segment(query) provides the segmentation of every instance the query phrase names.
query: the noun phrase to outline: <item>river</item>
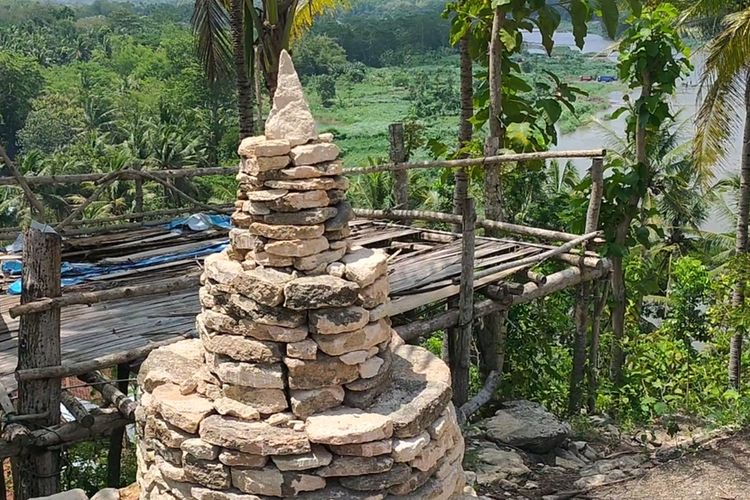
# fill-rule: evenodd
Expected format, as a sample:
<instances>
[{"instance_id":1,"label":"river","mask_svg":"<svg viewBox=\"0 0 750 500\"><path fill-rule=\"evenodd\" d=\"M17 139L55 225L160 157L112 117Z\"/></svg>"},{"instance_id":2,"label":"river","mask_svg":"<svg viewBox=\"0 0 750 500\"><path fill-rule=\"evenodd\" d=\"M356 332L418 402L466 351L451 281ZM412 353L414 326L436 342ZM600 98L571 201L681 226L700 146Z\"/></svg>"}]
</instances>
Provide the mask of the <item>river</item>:
<instances>
[{"instance_id":1,"label":"river","mask_svg":"<svg viewBox=\"0 0 750 500\"><path fill-rule=\"evenodd\" d=\"M602 113L596 118L600 123L595 122L582 126L574 132L560 135L558 144L555 149L564 150L603 148L614 147L605 128L610 129L623 138L625 126L624 119L610 120L605 119L613 110L623 104L623 92L611 92L610 97L611 108L607 111ZM700 54L695 54L692 59L695 66L693 73L679 84L673 103L673 110L678 112L678 122L685 122L684 131L685 135L684 140L689 141L695 134L695 118L698 106L698 83L702 64ZM714 166L714 175L718 180L739 173L740 158L742 143L742 126L733 135L728 150L728 155L723 165ZM733 222L725 220L715 210L702 225L702 229L714 232L724 232L733 230ZM588 35L584 52L601 52L610 48L613 43L597 35ZM562 33L555 40L561 46L575 47L571 34ZM577 169L584 174L591 162L583 161L575 161ZM738 110L744 120L744 110Z\"/></svg>"}]
</instances>

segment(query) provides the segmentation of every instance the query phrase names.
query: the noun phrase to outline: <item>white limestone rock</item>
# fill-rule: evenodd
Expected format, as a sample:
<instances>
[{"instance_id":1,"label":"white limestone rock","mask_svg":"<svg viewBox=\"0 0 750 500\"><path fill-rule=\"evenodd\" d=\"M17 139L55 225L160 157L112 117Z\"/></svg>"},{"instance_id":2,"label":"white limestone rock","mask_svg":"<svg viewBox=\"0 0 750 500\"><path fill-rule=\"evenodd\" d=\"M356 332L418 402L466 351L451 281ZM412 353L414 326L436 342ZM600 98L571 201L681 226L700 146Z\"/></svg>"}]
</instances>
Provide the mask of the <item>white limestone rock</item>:
<instances>
[{"instance_id":1,"label":"white limestone rock","mask_svg":"<svg viewBox=\"0 0 750 500\"><path fill-rule=\"evenodd\" d=\"M303 89L289 53L285 49L280 54L277 86L272 109L266 122L265 135L268 139L287 139L292 146L304 144L317 138L315 122L303 93Z\"/></svg>"}]
</instances>

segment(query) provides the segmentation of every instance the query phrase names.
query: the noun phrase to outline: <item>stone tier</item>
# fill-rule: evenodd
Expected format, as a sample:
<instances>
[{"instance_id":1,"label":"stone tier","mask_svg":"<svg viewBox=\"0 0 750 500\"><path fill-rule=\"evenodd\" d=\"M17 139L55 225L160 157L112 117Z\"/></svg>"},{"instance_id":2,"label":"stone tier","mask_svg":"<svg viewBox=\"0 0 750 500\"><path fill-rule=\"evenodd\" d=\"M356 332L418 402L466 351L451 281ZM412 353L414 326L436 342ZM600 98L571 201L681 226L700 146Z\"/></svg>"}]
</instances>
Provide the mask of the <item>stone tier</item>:
<instances>
[{"instance_id":1,"label":"stone tier","mask_svg":"<svg viewBox=\"0 0 750 500\"><path fill-rule=\"evenodd\" d=\"M395 337L389 349L393 374L384 391L361 409L344 405L303 418L289 412L274 413L265 418L258 409L258 400L248 406L226 396L221 384L208 368L215 355L206 351L199 340L187 340L154 351L140 369L139 382L144 391L137 415L139 478L142 498L153 500L171 499L230 500L293 497L304 499L439 499L460 498L464 487L464 477L461 465L464 443L450 398L450 374L444 363L424 349L403 344ZM333 388L306 390L312 400L340 402L340 392ZM269 372L262 377L269 387L256 390L262 394L272 394L280 379L277 373ZM272 395L262 404L277 405Z\"/></svg>"}]
</instances>

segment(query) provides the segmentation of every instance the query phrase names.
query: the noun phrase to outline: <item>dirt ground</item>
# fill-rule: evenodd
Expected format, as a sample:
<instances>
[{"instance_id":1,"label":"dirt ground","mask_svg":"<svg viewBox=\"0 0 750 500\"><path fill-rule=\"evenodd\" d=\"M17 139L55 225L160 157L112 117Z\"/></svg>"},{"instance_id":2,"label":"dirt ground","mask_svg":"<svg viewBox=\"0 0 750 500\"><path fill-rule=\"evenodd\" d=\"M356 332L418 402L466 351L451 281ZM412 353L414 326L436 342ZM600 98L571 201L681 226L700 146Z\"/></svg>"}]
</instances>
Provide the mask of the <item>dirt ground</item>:
<instances>
[{"instance_id":1,"label":"dirt ground","mask_svg":"<svg viewBox=\"0 0 750 500\"><path fill-rule=\"evenodd\" d=\"M615 485L599 488L574 498L611 500L618 499L637 500L641 499L700 500L708 499L727 500L743 500L750 499L750 431L746 431L730 438L714 442L706 449L660 465L652 469L642 477L625 481Z\"/></svg>"}]
</instances>

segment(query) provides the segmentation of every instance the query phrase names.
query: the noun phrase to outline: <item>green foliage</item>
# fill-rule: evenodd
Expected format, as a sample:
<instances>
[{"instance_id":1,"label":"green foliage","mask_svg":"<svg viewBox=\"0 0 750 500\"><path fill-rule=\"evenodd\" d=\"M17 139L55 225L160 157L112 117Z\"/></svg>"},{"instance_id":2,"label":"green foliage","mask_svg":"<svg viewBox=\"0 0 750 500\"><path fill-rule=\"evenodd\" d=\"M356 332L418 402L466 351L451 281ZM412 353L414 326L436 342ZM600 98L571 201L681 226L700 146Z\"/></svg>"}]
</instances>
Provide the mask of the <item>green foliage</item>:
<instances>
[{"instance_id":1,"label":"green foliage","mask_svg":"<svg viewBox=\"0 0 750 500\"><path fill-rule=\"evenodd\" d=\"M336 97L336 80L332 75L325 74L318 77L316 80L317 89L321 99L321 103L324 107L329 108L334 105Z\"/></svg>"},{"instance_id":2,"label":"green foliage","mask_svg":"<svg viewBox=\"0 0 750 500\"><path fill-rule=\"evenodd\" d=\"M42 89L43 81L40 67L30 58L6 51L0 51L0 140L9 150L12 155L15 150L16 134L22 128L28 114L32 107L32 101Z\"/></svg>"},{"instance_id":3,"label":"green foliage","mask_svg":"<svg viewBox=\"0 0 750 500\"><path fill-rule=\"evenodd\" d=\"M107 457L109 441L104 439L99 441L85 442L74 445L64 451L63 456L63 465L61 473L61 482L64 489L82 488L88 495L93 495L100 490L107 487ZM135 446L129 442L123 449L121 468L120 484L124 486L132 484L135 480L137 465L135 453Z\"/></svg>"},{"instance_id":4,"label":"green foliage","mask_svg":"<svg viewBox=\"0 0 750 500\"><path fill-rule=\"evenodd\" d=\"M317 75L338 75L347 70L347 62L346 53L342 47L331 37L324 35L306 34L296 41L293 47L293 51L295 66L299 74L303 77Z\"/></svg>"},{"instance_id":5,"label":"green foliage","mask_svg":"<svg viewBox=\"0 0 750 500\"><path fill-rule=\"evenodd\" d=\"M456 80L452 74L441 71L429 72L419 70L411 73L408 83L409 100L413 103L409 113L416 118L420 119L439 116L454 116L458 113L459 105L459 97Z\"/></svg>"}]
</instances>

